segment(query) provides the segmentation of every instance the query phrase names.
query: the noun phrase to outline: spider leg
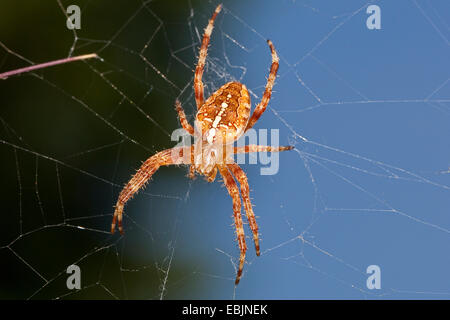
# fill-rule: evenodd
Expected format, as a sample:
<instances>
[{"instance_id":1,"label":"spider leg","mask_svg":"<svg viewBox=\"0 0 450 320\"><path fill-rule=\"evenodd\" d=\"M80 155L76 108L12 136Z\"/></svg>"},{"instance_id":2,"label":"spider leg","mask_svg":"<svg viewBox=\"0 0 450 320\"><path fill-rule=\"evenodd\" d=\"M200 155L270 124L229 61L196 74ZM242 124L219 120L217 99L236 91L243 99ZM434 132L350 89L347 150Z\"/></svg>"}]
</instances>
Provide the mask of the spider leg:
<instances>
[{"instance_id":1,"label":"spider leg","mask_svg":"<svg viewBox=\"0 0 450 320\"><path fill-rule=\"evenodd\" d=\"M214 13L209 21L208 25L205 29L201 47L199 53L199 57L195 73L194 82L195 96L197 107L198 109L203 105L204 101L204 87L202 81L202 77L207 55L207 51L210 38L213 29L214 21L217 15L221 10L222 7L220 3L216 8Z\"/></svg>"},{"instance_id":2,"label":"spider leg","mask_svg":"<svg viewBox=\"0 0 450 320\"><path fill-rule=\"evenodd\" d=\"M195 164L194 166L195 158L195 154L194 156L195 151L195 147L192 148L190 155L190 163L188 177L193 180L196 178L195 173Z\"/></svg>"},{"instance_id":3,"label":"spider leg","mask_svg":"<svg viewBox=\"0 0 450 320\"><path fill-rule=\"evenodd\" d=\"M189 169L188 178L192 179L193 181L196 178L195 173L195 169L194 165L190 165Z\"/></svg>"},{"instance_id":4,"label":"spider leg","mask_svg":"<svg viewBox=\"0 0 450 320\"><path fill-rule=\"evenodd\" d=\"M194 135L194 129L188 122L183 108L179 100L176 100L175 105L175 107L179 117L180 123L184 130L188 132L190 135Z\"/></svg>"},{"instance_id":5,"label":"spider leg","mask_svg":"<svg viewBox=\"0 0 450 320\"><path fill-rule=\"evenodd\" d=\"M250 227L253 233L253 237L255 245L256 253L259 257L260 253L258 232L258 228L249 195L249 189L248 180L244 171L236 163L232 163L227 165L238 181L241 187L241 194L243 199L248 221L249 221ZM247 145L242 147L234 147L234 153L268 152L279 152L291 150L295 147L292 146L284 146L278 147L255 145Z\"/></svg>"},{"instance_id":6,"label":"spider leg","mask_svg":"<svg viewBox=\"0 0 450 320\"><path fill-rule=\"evenodd\" d=\"M240 258L239 267L236 278L235 282L236 286L239 283L242 273L245 260L246 249L247 249L246 245L242 219L241 212L241 201L239 195L239 190L237 185L233 177L226 166L219 166L219 171L223 177L225 185L233 201L233 207L235 224L237 236L238 243L240 250Z\"/></svg>"},{"instance_id":7,"label":"spider leg","mask_svg":"<svg viewBox=\"0 0 450 320\"><path fill-rule=\"evenodd\" d=\"M286 151L294 149L294 147L292 146L285 146L275 147L271 146L251 145L245 145L247 146L239 147L234 147L234 152L235 154L242 153L265 152L279 152Z\"/></svg>"},{"instance_id":8,"label":"spider leg","mask_svg":"<svg viewBox=\"0 0 450 320\"><path fill-rule=\"evenodd\" d=\"M267 39L267 42L270 48L272 57L272 62L264 93L260 103L258 104L253 113L247 124L245 131L249 130L258 120L262 114L265 110L269 102L271 95L277 72L279 65L279 59L274 47L271 41Z\"/></svg>"},{"instance_id":9,"label":"spider leg","mask_svg":"<svg viewBox=\"0 0 450 320\"><path fill-rule=\"evenodd\" d=\"M233 174L240 185L241 191L241 195L243 200L247 218L248 221L253 234L253 237L256 253L258 257L260 254L258 227L253 210L252 205L249 194L249 186L247 177L244 171L236 163L232 163L227 165L227 166Z\"/></svg>"},{"instance_id":10,"label":"spider leg","mask_svg":"<svg viewBox=\"0 0 450 320\"><path fill-rule=\"evenodd\" d=\"M209 182L213 182L215 179L217 172L217 168L216 166L206 178L207 181Z\"/></svg>"},{"instance_id":11,"label":"spider leg","mask_svg":"<svg viewBox=\"0 0 450 320\"><path fill-rule=\"evenodd\" d=\"M132 198L135 193L144 185L159 168L160 166L185 163L190 163L184 159L183 155L188 152L192 152L190 147L186 147L184 148L173 148L162 151L152 156L145 161L140 168L124 187L120 193L116 204L111 227L111 233L115 232L116 223L118 223L118 227L121 234L123 234L122 220L123 216L123 208L127 201Z\"/></svg>"}]
</instances>

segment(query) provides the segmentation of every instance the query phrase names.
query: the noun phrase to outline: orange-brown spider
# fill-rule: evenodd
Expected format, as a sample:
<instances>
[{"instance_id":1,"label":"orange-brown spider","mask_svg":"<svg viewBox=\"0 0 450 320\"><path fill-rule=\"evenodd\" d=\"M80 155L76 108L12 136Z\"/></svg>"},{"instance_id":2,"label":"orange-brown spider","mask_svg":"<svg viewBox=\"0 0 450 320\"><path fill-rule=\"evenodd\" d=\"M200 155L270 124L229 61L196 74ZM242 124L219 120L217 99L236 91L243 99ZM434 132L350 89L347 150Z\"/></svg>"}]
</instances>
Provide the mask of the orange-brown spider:
<instances>
[{"instance_id":1,"label":"orange-brown spider","mask_svg":"<svg viewBox=\"0 0 450 320\"><path fill-rule=\"evenodd\" d=\"M235 283L239 283L242 273L245 260L246 246L241 210L241 204L240 193L235 179L240 183L241 194L249 224L252 231L257 256L260 255L258 228L250 199L247 177L243 170L230 158L229 154L257 152L278 152L292 149L292 147L277 147L253 145L242 147L227 148L256 123L268 105L279 65L279 59L271 41L267 41L271 51L272 62L268 79L262 99L251 116L250 97L246 86L238 82L230 82L224 85L219 89L204 102L204 92L202 78L210 38L215 18L221 10L220 4L209 21L204 33L194 80L195 97L198 110L195 122L196 131L188 122L183 109L179 101L176 101L176 109L178 113L181 125L189 134L197 138L194 146L176 147L162 151L152 156L145 161L137 172L125 186L118 197L110 231L114 233L117 221L119 230L123 234L122 220L124 204L147 182L160 166L175 164L190 164L189 177L194 178L196 173L204 175L209 182L213 182L218 170L223 177L225 185L233 201L234 218L238 243L240 250L240 260Z\"/></svg>"}]
</instances>

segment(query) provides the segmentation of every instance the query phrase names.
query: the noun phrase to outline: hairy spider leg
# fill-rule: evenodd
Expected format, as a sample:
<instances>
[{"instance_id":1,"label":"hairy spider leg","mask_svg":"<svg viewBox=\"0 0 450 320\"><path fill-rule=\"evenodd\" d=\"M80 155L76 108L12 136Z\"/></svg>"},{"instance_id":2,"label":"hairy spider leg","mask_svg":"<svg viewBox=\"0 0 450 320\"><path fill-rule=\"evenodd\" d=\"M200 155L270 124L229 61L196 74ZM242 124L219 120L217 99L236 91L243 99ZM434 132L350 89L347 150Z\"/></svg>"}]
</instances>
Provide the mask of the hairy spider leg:
<instances>
[{"instance_id":1,"label":"hairy spider leg","mask_svg":"<svg viewBox=\"0 0 450 320\"><path fill-rule=\"evenodd\" d=\"M210 19L208 25L205 29L201 47L199 52L199 56L197 66L195 71L194 84L196 104L198 109L200 109L204 102L204 87L202 81L202 77L207 55L207 52L211 34L213 29L214 21L216 17L221 10L222 6L220 3L216 8L214 13Z\"/></svg>"},{"instance_id":2,"label":"hairy spider leg","mask_svg":"<svg viewBox=\"0 0 450 320\"><path fill-rule=\"evenodd\" d=\"M191 135L193 136L195 132L194 128L189 123L187 120L184 110L178 98L175 102L175 108L178 114L180 123L183 129ZM191 153L191 159L188 176L191 179L195 179L195 168L192 164L194 163L194 155L192 151Z\"/></svg>"},{"instance_id":3,"label":"hairy spider leg","mask_svg":"<svg viewBox=\"0 0 450 320\"><path fill-rule=\"evenodd\" d=\"M243 170L235 163L231 163L227 165L227 166L234 176L239 183L241 191L241 194L246 214L251 230L253 234L253 239L257 256L261 255L260 254L260 249L259 240L258 227L250 198L249 191L249 186L247 177Z\"/></svg>"},{"instance_id":4,"label":"hairy spider leg","mask_svg":"<svg viewBox=\"0 0 450 320\"><path fill-rule=\"evenodd\" d=\"M274 84L278 68L279 68L279 59L272 42L270 40L266 40L270 48L272 57L272 62L264 93L260 103L258 104L253 113L247 124L245 131L246 131L253 127L258 120L264 112L268 104L271 97L272 91Z\"/></svg>"},{"instance_id":5,"label":"hairy spider leg","mask_svg":"<svg viewBox=\"0 0 450 320\"><path fill-rule=\"evenodd\" d=\"M111 227L111 233L115 232L116 223L118 223L118 227L121 234L123 234L123 225L122 227L123 211L124 207L127 201L132 198L134 194L146 184L152 176L159 168L161 166L176 164L184 164L189 163L183 159L186 152L192 152L190 147L179 147L165 150L153 155L144 162L136 173L129 181L122 190L118 198L116 205Z\"/></svg>"},{"instance_id":6,"label":"hairy spider leg","mask_svg":"<svg viewBox=\"0 0 450 320\"><path fill-rule=\"evenodd\" d=\"M191 164L189 167L189 172L187 176L189 176L187 177L193 180L196 178L195 171L195 166ZM194 161L190 162L193 163L193 162Z\"/></svg>"},{"instance_id":7,"label":"hairy spider leg","mask_svg":"<svg viewBox=\"0 0 450 320\"><path fill-rule=\"evenodd\" d=\"M194 128L189 123L187 120L184 110L179 100L176 100L175 103L175 107L178 114L180 123L183 129L189 133L190 135L194 135Z\"/></svg>"},{"instance_id":8,"label":"hairy spider leg","mask_svg":"<svg viewBox=\"0 0 450 320\"><path fill-rule=\"evenodd\" d=\"M213 182L215 179L217 172L217 165L206 178L207 181L209 182Z\"/></svg>"},{"instance_id":9,"label":"hairy spider leg","mask_svg":"<svg viewBox=\"0 0 450 320\"><path fill-rule=\"evenodd\" d=\"M235 282L236 286L239 283L242 273L245 260L246 248L245 236L243 227L243 223L241 213L241 200L239 194L239 190L237 185L233 177L226 166L218 166L220 172L223 177L225 185L233 201L234 218L236 230L237 239L240 250L240 254L239 267L236 277Z\"/></svg>"}]
</instances>

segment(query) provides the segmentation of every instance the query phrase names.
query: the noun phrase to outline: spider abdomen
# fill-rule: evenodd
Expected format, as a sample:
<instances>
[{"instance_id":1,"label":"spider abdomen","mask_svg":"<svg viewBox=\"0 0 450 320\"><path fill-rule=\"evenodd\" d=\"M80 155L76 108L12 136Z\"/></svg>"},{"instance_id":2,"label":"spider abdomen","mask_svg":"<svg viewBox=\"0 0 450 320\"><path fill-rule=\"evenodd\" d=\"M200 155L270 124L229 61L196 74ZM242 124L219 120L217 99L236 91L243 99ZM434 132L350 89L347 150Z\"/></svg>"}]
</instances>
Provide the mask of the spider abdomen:
<instances>
[{"instance_id":1,"label":"spider abdomen","mask_svg":"<svg viewBox=\"0 0 450 320\"><path fill-rule=\"evenodd\" d=\"M238 139L243 132L247 124L250 114L250 97L246 86L238 82L229 82L223 86L210 96L199 110L196 117L196 124L197 130L200 130L204 139L210 144L217 143L224 144L232 142Z\"/></svg>"}]
</instances>

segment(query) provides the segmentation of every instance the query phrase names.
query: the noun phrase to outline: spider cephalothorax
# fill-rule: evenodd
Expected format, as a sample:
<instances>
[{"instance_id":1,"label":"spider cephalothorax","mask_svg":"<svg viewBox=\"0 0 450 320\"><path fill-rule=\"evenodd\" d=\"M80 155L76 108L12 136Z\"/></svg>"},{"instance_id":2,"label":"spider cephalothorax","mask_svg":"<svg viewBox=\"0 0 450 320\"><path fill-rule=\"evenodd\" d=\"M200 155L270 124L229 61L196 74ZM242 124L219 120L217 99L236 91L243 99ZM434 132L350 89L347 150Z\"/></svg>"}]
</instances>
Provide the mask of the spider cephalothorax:
<instances>
[{"instance_id":1,"label":"spider cephalothorax","mask_svg":"<svg viewBox=\"0 0 450 320\"><path fill-rule=\"evenodd\" d=\"M208 181L213 182L218 170L222 176L226 187L233 201L234 218L238 243L240 250L239 268L236 277L235 284L239 283L242 273L245 260L246 246L241 210L241 194L248 222L252 231L256 254L260 255L258 228L250 199L248 182L245 173L233 160L231 156L237 153L262 152L278 152L292 149L292 147L277 147L253 145L248 145L244 147L233 147L232 143L236 140L254 125L265 110L270 99L279 64L279 60L271 40L267 41L271 51L272 62L268 79L262 99L252 114L249 94L246 86L238 82L229 82L222 86L205 101L202 79L207 53L208 46L215 18L221 10L221 4L216 9L205 30L200 51L194 79L195 98L198 110L195 122L195 130L188 122L180 102L176 100L176 107L182 127L190 134L196 137L194 146L176 147L162 151L148 158L137 172L125 186L121 192L117 201L111 228L113 234L118 221L119 231L123 234L122 221L123 209L126 202L147 182L160 166L175 164L185 164L190 165L189 177L194 178L196 173L205 176ZM240 185L241 193L236 183L236 179Z\"/></svg>"}]
</instances>

